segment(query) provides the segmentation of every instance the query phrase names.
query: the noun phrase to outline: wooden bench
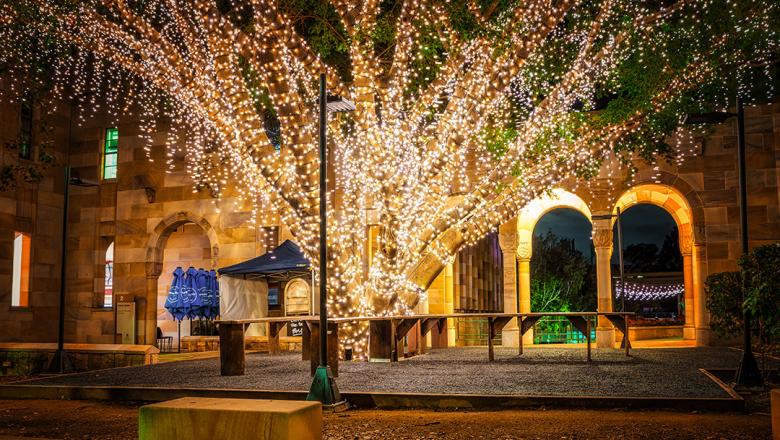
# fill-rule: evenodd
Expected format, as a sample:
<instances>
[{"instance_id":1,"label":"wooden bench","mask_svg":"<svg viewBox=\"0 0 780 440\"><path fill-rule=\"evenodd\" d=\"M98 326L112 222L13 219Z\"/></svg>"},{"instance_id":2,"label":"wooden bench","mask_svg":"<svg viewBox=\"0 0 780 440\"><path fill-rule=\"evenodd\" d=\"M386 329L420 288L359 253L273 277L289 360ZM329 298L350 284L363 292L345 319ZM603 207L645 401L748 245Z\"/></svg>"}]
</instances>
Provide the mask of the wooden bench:
<instances>
[{"instance_id":1,"label":"wooden bench","mask_svg":"<svg viewBox=\"0 0 780 440\"><path fill-rule=\"evenodd\" d=\"M284 440L313 440L322 438L322 410L320 402L253 399L229 399L188 397L144 406L139 409L139 440L166 440L177 439L200 440L259 440L263 439Z\"/></svg>"}]
</instances>

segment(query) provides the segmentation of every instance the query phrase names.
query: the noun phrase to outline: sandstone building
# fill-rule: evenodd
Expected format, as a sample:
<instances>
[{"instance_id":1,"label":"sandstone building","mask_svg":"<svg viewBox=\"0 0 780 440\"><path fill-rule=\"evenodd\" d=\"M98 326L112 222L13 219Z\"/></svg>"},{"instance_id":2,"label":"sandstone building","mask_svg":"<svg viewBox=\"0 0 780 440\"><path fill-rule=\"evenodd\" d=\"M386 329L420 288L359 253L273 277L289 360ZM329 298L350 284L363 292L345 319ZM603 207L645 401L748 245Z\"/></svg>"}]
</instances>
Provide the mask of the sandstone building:
<instances>
[{"instance_id":1,"label":"sandstone building","mask_svg":"<svg viewBox=\"0 0 780 440\"><path fill-rule=\"evenodd\" d=\"M0 107L0 143L3 147L2 167L35 163L48 144L57 164L45 170L41 179L0 194L0 342L43 342L56 340L66 163L72 168L72 175L97 186L70 186L66 247L67 251L66 341L104 344L121 341L129 323L116 304L134 304L135 316L130 321L134 343L156 344L156 327L171 335L177 330L162 306L175 266L217 268L247 260L291 237L285 227L274 224L253 225L250 208L229 195L217 200L206 190L194 191L182 157L165 157L166 131L155 134L150 145L140 137L138 117L120 117L117 124L106 115L82 119L66 104L51 112L39 107L4 103ZM536 223L546 212L563 207L574 208L589 218L644 203L657 205L667 211L678 225L680 249L683 256L686 314L678 335L705 345L710 339L703 284L708 274L735 269L740 252L736 160L736 120L716 126L708 137L693 140L690 147L695 154L678 163L640 164L639 173L631 179L609 163L590 183L567 182L551 196L533 201L517 216L477 246L463 251L455 263L436 273L427 274L429 299L418 307L420 312L440 313L456 311L530 311L530 279L531 237ZM748 206L750 246L780 241L780 101L746 109ZM592 225L596 257L598 310L612 310L610 259L613 249L611 220L593 220ZM454 321L446 334L434 335L432 344L455 344L460 337ZM617 337L607 322L598 322L598 344L607 345ZM503 331L503 344L518 344L517 325L510 324ZM29 138L30 152L19 148L19 139ZM166 172L168 159L175 163L172 172Z\"/></svg>"}]
</instances>

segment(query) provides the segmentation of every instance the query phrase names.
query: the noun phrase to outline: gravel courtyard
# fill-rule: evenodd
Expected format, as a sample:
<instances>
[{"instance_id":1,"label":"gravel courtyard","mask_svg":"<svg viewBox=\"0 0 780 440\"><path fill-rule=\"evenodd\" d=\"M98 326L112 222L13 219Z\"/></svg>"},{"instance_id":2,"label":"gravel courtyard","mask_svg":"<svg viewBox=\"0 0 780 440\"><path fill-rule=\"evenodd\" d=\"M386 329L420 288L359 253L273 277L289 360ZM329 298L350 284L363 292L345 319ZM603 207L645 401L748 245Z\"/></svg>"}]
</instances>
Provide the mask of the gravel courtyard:
<instances>
[{"instance_id":1,"label":"gravel courtyard","mask_svg":"<svg viewBox=\"0 0 780 440\"><path fill-rule=\"evenodd\" d=\"M369 391L425 393L512 394L527 395L695 397L729 397L720 387L700 372L699 368L711 369L736 368L740 358L740 351L722 348L633 349L631 358L619 350L594 349L592 363L586 363L584 349L536 347L528 348L523 356L518 356L515 349L496 348L496 362L488 363L486 347L467 347L435 350L428 354L393 363L341 362L338 380L339 389L346 392ZM173 362L147 366L121 368L33 380L24 383L76 385L221 388L302 391L308 390L311 382L307 362L300 361L300 352L271 357L266 354L247 354L246 376L220 377L218 358Z\"/></svg>"}]
</instances>

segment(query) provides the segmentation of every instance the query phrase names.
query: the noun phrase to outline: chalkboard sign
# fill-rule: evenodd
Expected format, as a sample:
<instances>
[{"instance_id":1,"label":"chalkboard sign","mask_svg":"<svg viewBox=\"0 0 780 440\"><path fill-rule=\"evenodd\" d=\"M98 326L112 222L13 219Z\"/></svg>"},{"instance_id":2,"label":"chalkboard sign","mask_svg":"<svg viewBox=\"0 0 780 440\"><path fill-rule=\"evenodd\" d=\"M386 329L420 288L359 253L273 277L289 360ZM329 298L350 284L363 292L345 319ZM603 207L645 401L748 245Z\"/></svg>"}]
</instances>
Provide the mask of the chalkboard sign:
<instances>
[{"instance_id":1,"label":"chalkboard sign","mask_svg":"<svg viewBox=\"0 0 780 440\"><path fill-rule=\"evenodd\" d=\"M288 325L288 336L302 336L303 334L303 326L306 324L302 321L290 321Z\"/></svg>"}]
</instances>

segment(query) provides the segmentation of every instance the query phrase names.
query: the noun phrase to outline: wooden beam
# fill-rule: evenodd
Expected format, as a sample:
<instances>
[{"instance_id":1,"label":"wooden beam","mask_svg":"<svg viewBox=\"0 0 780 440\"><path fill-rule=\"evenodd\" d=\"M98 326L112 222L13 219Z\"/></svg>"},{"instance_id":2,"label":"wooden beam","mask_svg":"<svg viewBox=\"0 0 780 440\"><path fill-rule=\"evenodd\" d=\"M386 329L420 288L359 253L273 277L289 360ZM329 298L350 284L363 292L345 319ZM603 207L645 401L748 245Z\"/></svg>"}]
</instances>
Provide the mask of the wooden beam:
<instances>
[{"instance_id":1,"label":"wooden beam","mask_svg":"<svg viewBox=\"0 0 780 440\"><path fill-rule=\"evenodd\" d=\"M439 326L440 319L436 318L423 318L421 321L421 336L424 337L427 335L434 326ZM441 332L440 328L439 329Z\"/></svg>"}]
</instances>

